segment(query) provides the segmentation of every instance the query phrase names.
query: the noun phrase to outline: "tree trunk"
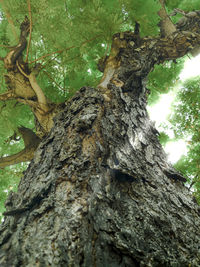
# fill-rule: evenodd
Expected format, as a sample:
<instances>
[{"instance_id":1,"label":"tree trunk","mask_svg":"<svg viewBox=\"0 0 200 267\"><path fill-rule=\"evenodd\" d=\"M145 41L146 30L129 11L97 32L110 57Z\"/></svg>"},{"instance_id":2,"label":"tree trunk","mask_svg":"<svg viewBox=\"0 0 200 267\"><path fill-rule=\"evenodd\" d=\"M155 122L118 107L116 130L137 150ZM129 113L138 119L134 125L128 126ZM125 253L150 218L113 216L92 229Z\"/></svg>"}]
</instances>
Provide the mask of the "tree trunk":
<instances>
[{"instance_id":1,"label":"tree trunk","mask_svg":"<svg viewBox=\"0 0 200 267\"><path fill-rule=\"evenodd\" d=\"M160 63L167 59L176 58L186 53L191 41L198 42L199 35L193 36L188 33L175 33L168 39L140 39L131 32L114 35L111 54L105 62L104 75L98 89L84 87L67 103L63 112L58 115L54 121L54 126L47 137L41 143L19 186L18 193L11 193L6 203L7 211L6 218L0 229L0 267L13 266L27 267L38 266L75 266L96 267L107 266L200 266L200 240L199 231L200 227L199 208L193 200L188 190L183 184L185 180L167 161L166 156L157 138L158 133L149 119L146 109L146 93L145 82L148 74L156 63Z\"/></svg>"}]
</instances>

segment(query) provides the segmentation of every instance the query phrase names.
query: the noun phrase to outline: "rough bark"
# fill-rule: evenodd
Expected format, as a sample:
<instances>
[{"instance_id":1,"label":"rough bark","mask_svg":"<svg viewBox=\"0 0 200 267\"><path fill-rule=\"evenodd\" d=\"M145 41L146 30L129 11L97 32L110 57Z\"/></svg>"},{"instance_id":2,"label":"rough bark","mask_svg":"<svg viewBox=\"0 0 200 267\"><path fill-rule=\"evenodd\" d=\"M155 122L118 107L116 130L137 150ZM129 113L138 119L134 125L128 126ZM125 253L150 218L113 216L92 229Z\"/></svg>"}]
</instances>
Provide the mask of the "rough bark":
<instances>
[{"instance_id":1,"label":"rough bark","mask_svg":"<svg viewBox=\"0 0 200 267\"><path fill-rule=\"evenodd\" d=\"M155 64L182 56L200 41L198 32L193 33L186 30L185 32L176 31L168 38L159 39L145 38L136 43L134 33L128 32L114 35L111 55L105 60L104 75L97 89L83 87L66 105L65 110L55 118L55 124L47 137L41 143L19 186L18 193L11 193L6 203L6 218L0 229L0 266L83 266L87 267L96 266L200 266L200 238L199 231L200 225L199 208L193 200L188 190L182 183L186 180L168 162L165 154L157 138L158 133L149 119L146 109L146 77ZM200 17L194 19L198 25Z\"/></svg>"}]
</instances>

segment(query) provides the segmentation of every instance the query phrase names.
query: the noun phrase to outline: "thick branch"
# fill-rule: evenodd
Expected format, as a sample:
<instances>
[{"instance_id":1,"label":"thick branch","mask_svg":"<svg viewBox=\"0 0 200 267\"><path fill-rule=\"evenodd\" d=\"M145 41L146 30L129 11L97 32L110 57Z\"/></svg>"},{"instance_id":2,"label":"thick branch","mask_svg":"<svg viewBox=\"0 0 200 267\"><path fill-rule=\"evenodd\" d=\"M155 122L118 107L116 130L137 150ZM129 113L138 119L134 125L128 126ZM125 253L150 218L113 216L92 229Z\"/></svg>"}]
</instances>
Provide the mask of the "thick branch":
<instances>
[{"instance_id":1,"label":"thick branch","mask_svg":"<svg viewBox=\"0 0 200 267\"><path fill-rule=\"evenodd\" d=\"M14 94L13 90L10 90L2 94L0 94L0 99L1 101L5 101L15 99L18 97Z\"/></svg>"},{"instance_id":2,"label":"thick branch","mask_svg":"<svg viewBox=\"0 0 200 267\"><path fill-rule=\"evenodd\" d=\"M5 157L0 158L0 168L4 168L7 166L13 165L18 163L23 162L30 161L34 157L34 153L39 144L41 140L40 139L34 132L27 128L23 127L19 127L18 130L22 136L23 140L24 140L25 148L21 151L13 155Z\"/></svg>"},{"instance_id":3,"label":"thick branch","mask_svg":"<svg viewBox=\"0 0 200 267\"><path fill-rule=\"evenodd\" d=\"M18 128L18 130L22 137L24 142L25 147L31 147L29 146L37 147L41 140L40 139L33 131L28 128L22 126Z\"/></svg>"},{"instance_id":4,"label":"thick branch","mask_svg":"<svg viewBox=\"0 0 200 267\"><path fill-rule=\"evenodd\" d=\"M12 165L23 162L26 162L32 160L34 156L35 148L33 147L29 147L31 148L26 148L19 152L13 155L1 158L0 159L0 167L1 169L6 167Z\"/></svg>"},{"instance_id":5,"label":"thick branch","mask_svg":"<svg viewBox=\"0 0 200 267\"><path fill-rule=\"evenodd\" d=\"M24 72L21 67L18 61L17 62L17 66L22 75L23 75L28 79L29 79L30 84L32 88L35 93L36 97L37 97L38 107L45 112L48 112L49 110L49 109L48 105L47 100L42 90L38 84L36 78L35 79L35 74L37 74L37 70L33 70L29 75Z\"/></svg>"},{"instance_id":6,"label":"thick branch","mask_svg":"<svg viewBox=\"0 0 200 267\"><path fill-rule=\"evenodd\" d=\"M172 22L166 11L165 6L164 0L159 0L159 1L161 5L161 9L159 10L158 15L159 15L161 19L160 24L161 32L161 36L166 37L170 35L174 32L176 31L176 27L175 26Z\"/></svg>"},{"instance_id":7,"label":"thick branch","mask_svg":"<svg viewBox=\"0 0 200 267\"><path fill-rule=\"evenodd\" d=\"M147 77L148 73L152 70L155 64L160 64L167 60L173 60L182 57L199 45L200 41L200 32L199 28L200 22L200 11L195 11L193 15L188 17L187 21L184 25L177 23L176 26L177 30L172 32L171 34L163 38L157 37L158 38L145 37L138 42L137 41L137 36L132 32L118 33L114 35L112 47L110 55L104 62L104 73L101 81L99 85L100 90L106 92L105 98L109 99L109 90L107 90L110 82L126 90L134 90L130 88L141 88L141 77ZM132 56L134 60L128 62L129 70L122 68L122 64L126 66L127 62L124 58ZM142 52L143 57L138 56ZM122 51L126 51L124 56Z\"/></svg>"},{"instance_id":8,"label":"thick branch","mask_svg":"<svg viewBox=\"0 0 200 267\"><path fill-rule=\"evenodd\" d=\"M29 106L33 109L38 109L38 103L36 101L19 98L16 98L16 100L20 103L22 103Z\"/></svg>"},{"instance_id":9,"label":"thick branch","mask_svg":"<svg viewBox=\"0 0 200 267\"><path fill-rule=\"evenodd\" d=\"M43 110L44 112L48 112L49 110L49 109L46 97L43 92L39 85L38 85L37 81L33 72L29 75L29 79L31 86L33 89L37 97L38 103L42 111Z\"/></svg>"},{"instance_id":10,"label":"thick branch","mask_svg":"<svg viewBox=\"0 0 200 267\"><path fill-rule=\"evenodd\" d=\"M5 68L8 70L14 69L16 61L22 53L26 47L27 43L27 41L26 39L29 33L29 31L30 25L28 17L26 16L20 27L21 32L20 35L20 39L18 45L8 53L4 59Z\"/></svg>"}]
</instances>

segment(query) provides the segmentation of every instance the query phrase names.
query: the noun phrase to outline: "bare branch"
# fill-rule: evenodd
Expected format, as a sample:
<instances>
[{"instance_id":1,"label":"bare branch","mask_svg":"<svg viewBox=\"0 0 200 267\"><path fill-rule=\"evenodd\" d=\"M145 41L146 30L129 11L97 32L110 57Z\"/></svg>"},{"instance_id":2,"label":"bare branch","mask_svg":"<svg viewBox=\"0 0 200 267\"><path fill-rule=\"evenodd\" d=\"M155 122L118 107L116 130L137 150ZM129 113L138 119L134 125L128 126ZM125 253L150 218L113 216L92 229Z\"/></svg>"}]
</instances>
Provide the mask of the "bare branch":
<instances>
[{"instance_id":1,"label":"bare branch","mask_svg":"<svg viewBox=\"0 0 200 267\"><path fill-rule=\"evenodd\" d=\"M38 103L41 109L42 110L46 112L49 110L47 101L45 96L42 90L38 84L36 79L34 71L33 71L28 75L23 71L18 61L16 62L19 70L25 77L29 79L30 84L35 93L37 97Z\"/></svg>"},{"instance_id":2,"label":"bare branch","mask_svg":"<svg viewBox=\"0 0 200 267\"><path fill-rule=\"evenodd\" d=\"M52 55L61 53L68 50L79 47L74 45L73 46L60 50L47 54L38 58L33 61L29 62L31 64L36 62L42 59ZM98 35L90 39L83 42L80 46L81 46L87 43L92 41L101 36L102 35Z\"/></svg>"},{"instance_id":3,"label":"bare branch","mask_svg":"<svg viewBox=\"0 0 200 267\"><path fill-rule=\"evenodd\" d=\"M31 41L32 31L32 20L31 7L30 0L27 0L29 14L30 22L30 32L28 44L27 49L26 58L25 62L28 62L28 58Z\"/></svg>"},{"instance_id":4,"label":"bare branch","mask_svg":"<svg viewBox=\"0 0 200 267\"><path fill-rule=\"evenodd\" d=\"M37 81L33 72L29 75L29 81L31 85L31 86L35 93L37 97L38 103L42 111L43 110L44 112L48 112L49 110L49 109L46 97L43 92L39 85L38 85Z\"/></svg>"},{"instance_id":5,"label":"bare branch","mask_svg":"<svg viewBox=\"0 0 200 267\"><path fill-rule=\"evenodd\" d=\"M73 48L75 48L75 46L72 46L66 49L59 50L51 53L49 53L34 60L28 63L30 64L34 63L42 59L55 54L61 53L65 50L69 50Z\"/></svg>"},{"instance_id":6,"label":"bare branch","mask_svg":"<svg viewBox=\"0 0 200 267\"><path fill-rule=\"evenodd\" d=\"M51 76L47 71L43 70L43 71L49 78L52 82L56 84L56 86L62 90L62 91L66 91L66 89L61 87Z\"/></svg>"},{"instance_id":7,"label":"bare branch","mask_svg":"<svg viewBox=\"0 0 200 267\"><path fill-rule=\"evenodd\" d=\"M38 103L32 100L24 99L20 98L16 98L16 100L20 103L27 105L34 109L38 109Z\"/></svg>"},{"instance_id":8,"label":"bare branch","mask_svg":"<svg viewBox=\"0 0 200 267\"><path fill-rule=\"evenodd\" d=\"M23 139L25 147L32 146L37 146L40 142L41 141L39 137L30 129L23 126L19 127L18 126L18 130Z\"/></svg>"},{"instance_id":9,"label":"bare branch","mask_svg":"<svg viewBox=\"0 0 200 267\"><path fill-rule=\"evenodd\" d=\"M160 4L161 4L161 8L158 12L159 17L160 15L161 21L160 20L161 35L164 37L166 37L170 35L174 32L176 31L176 27L175 26L172 22L166 11L165 5L165 1L163 0L159 0Z\"/></svg>"},{"instance_id":10,"label":"bare branch","mask_svg":"<svg viewBox=\"0 0 200 267\"><path fill-rule=\"evenodd\" d=\"M0 101L5 101L15 99L17 98L16 94L12 91L14 90L10 90L2 94L0 94Z\"/></svg>"},{"instance_id":11,"label":"bare branch","mask_svg":"<svg viewBox=\"0 0 200 267\"><path fill-rule=\"evenodd\" d=\"M29 76L24 72L19 63L17 59L16 64L17 66L22 75L23 75L27 78L29 78Z\"/></svg>"},{"instance_id":12,"label":"bare branch","mask_svg":"<svg viewBox=\"0 0 200 267\"><path fill-rule=\"evenodd\" d=\"M17 47L15 46L2 45L0 43L0 47L2 47L10 49Z\"/></svg>"},{"instance_id":13,"label":"bare branch","mask_svg":"<svg viewBox=\"0 0 200 267\"><path fill-rule=\"evenodd\" d=\"M27 16L25 16L25 18L23 22L21 23L20 28L21 32L20 35L20 39L18 45L14 47L14 49L9 52L4 59L4 64L6 69L9 70L13 69L16 63L16 61L22 53L26 47L27 43L27 41L26 39L29 33L30 28L30 24L29 20Z\"/></svg>"}]
</instances>

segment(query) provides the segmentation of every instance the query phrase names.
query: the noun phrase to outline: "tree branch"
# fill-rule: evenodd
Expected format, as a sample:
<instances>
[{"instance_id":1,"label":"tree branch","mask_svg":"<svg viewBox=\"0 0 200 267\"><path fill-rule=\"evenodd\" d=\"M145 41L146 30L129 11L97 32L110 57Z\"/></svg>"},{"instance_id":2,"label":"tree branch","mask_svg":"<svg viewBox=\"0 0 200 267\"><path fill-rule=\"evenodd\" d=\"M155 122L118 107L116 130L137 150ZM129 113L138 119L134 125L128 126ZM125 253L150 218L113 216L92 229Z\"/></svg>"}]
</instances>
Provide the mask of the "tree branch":
<instances>
[{"instance_id":1,"label":"tree branch","mask_svg":"<svg viewBox=\"0 0 200 267\"><path fill-rule=\"evenodd\" d=\"M72 46L66 49L59 50L51 53L49 53L34 60L28 63L30 64L34 63L49 56L56 54L61 53L66 50L69 50L76 47L74 46Z\"/></svg>"},{"instance_id":2,"label":"tree branch","mask_svg":"<svg viewBox=\"0 0 200 267\"><path fill-rule=\"evenodd\" d=\"M4 168L7 166L13 165L18 163L23 162L29 161L34 157L34 153L40 142L41 141L39 137L31 130L27 128L23 127L19 127L18 130L22 137L24 141L25 147L23 150L13 155L5 157L0 158L0 168Z\"/></svg>"},{"instance_id":3,"label":"tree branch","mask_svg":"<svg viewBox=\"0 0 200 267\"><path fill-rule=\"evenodd\" d=\"M29 106L34 109L38 109L39 107L39 106L38 102L34 102L36 101L20 98L12 91L14 90L10 90L2 94L0 94L0 101L16 100L18 102Z\"/></svg>"},{"instance_id":4,"label":"tree branch","mask_svg":"<svg viewBox=\"0 0 200 267\"><path fill-rule=\"evenodd\" d=\"M60 50L47 54L38 58L33 61L29 62L31 64L36 62L42 59L55 54L61 53L68 50L79 47L74 45L73 46ZM81 43L80 47L81 46L87 43L92 41L101 36L102 35L98 35L94 37L88 40L87 40L82 43Z\"/></svg>"},{"instance_id":5,"label":"tree branch","mask_svg":"<svg viewBox=\"0 0 200 267\"><path fill-rule=\"evenodd\" d=\"M20 39L18 45L13 48L6 56L4 59L5 68L8 70L12 70L15 66L16 61L22 53L26 47L27 43L27 41L26 39L29 33L30 28L30 24L29 20L25 15L25 18L23 22L21 23L20 28L21 32L20 35Z\"/></svg>"},{"instance_id":6,"label":"tree branch","mask_svg":"<svg viewBox=\"0 0 200 267\"><path fill-rule=\"evenodd\" d=\"M16 98L16 101L23 104L27 105L34 109L38 109L38 103L32 100L23 99L21 98Z\"/></svg>"},{"instance_id":7,"label":"tree branch","mask_svg":"<svg viewBox=\"0 0 200 267\"><path fill-rule=\"evenodd\" d=\"M37 97L38 103L42 111L43 110L44 112L48 112L49 110L49 109L46 97L43 92L39 85L38 85L37 81L33 72L29 75L29 81L31 85L31 86L35 93Z\"/></svg>"},{"instance_id":8,"label":"tree branch","mask_svg":"<svg viewBox=\"0 0 200 267\"><path fill-rule=\"evenodd\" d=\"M170 35L174 32L176 31L176 27L175 26L172 22L166 11L165 5L165 1L163 0L159 0L160 4L161 4L161 8L158 12L158 16L159 15L161 19L160 23L161 35L162 37L166 37Z\"/></svg>"},{"instance_id":9,"label":"tree branch","mask_svg":"<svg viewBox=\"0 0 200 267\"><path fill-rule=\"evenodd\" d=\"M30 0L27 0L29 14L30 22L30 32L28 44L27 49L26 58L25 62L29 62L28 61L29 50L31 42L32 28L32 20L31 7Z\"/></svg>"},{"instance_id":10,"label":"tree branch","mask_svg":"<svg viewBox=\"0 0 200 267\"><path fill-rule=\"evenodd\" d=\"M47 71L43 70L43 71L53 83L55 83L57 87L61 89L62 91L66 91L66 89L61 87L51 76Z\"/></svg>"},{"instance_id":11,"label":"tree branch","mask_svg":"<svg viewBox=\"0 0 200 267\"><path fill-rule=\"evenodd\" d=\"M14 90L10 90L2 94L0 94L0 101L5 101L15 99L17 98L16 94L12 91Z\"/></svg>"},{"instance_id":12,"label":"tree branch","mask_svg":"<svg viewBox=\"0 0 200 267\"><path fill-rule=\"evenodd\" d=\"M30 129L23 126L19 127L18 126L18 130L22 137L24 142L25 147L28 147L33 146L33 147L37 146L40 142L41 141L39 137Z\"/></svg>"},{"instance_id":13,"label":"tree branch","mask_svg":"<svg viewBox=\"0 0 200 267\"><path fill-rule=\"evenodd\" d=\"M38 103L40 107L40 109L44 111L44 112L48 112L49 109L47 101L45 96L42 90L38 84L36 79L34 71L33 71L28 75L23 71L18 61L17 62L17 66L19 70L25 77L29 79L30 84L35 93L37 97Z\"/></svg>"}]
</instances>

